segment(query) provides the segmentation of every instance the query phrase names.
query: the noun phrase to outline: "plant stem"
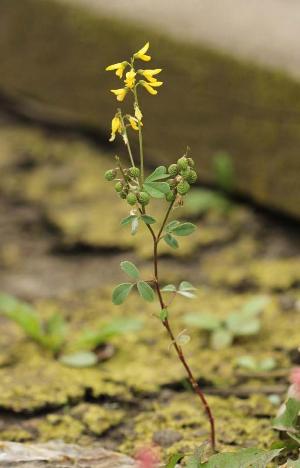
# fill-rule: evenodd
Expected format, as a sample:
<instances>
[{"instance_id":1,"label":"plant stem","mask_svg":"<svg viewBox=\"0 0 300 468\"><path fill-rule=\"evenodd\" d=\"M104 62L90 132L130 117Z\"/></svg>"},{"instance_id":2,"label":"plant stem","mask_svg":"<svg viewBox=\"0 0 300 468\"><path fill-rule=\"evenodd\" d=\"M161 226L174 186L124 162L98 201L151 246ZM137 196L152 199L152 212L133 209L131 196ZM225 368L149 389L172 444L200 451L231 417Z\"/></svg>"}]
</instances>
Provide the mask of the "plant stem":
<instances>
[{"instance_id":1,"label":"plant stem","mask_svg":"<svg viewBox=\"0 0 300 468\"><path fill-rule=\"evenodd\" d=\"M143 184L144 180L144 163L143 144L143 138L141 126L141 122L142 121L138 120L138 124L139 142L140 160L141 180L141 185ZM134 92L135 104L139 109L139 104L138 100L137 91L136 87L134 87L133 94Z\"/></svg>"},{"instance_id":2,"label":"plant stem","mask_svg":"<svg viewBox=\"0 0 300 468\"><path fill-rule=\"evenodd\" d=\"M129 156L131 163L132 166L135 167L135 165L132 153L131 147L129 141L127 132L126 127L124 123L124 120L121 112L119 109L119 114L122 124L123 130L124 128L125 138L125 144L127 148Z\"/></svg>"},{"instance_id":3,"label":"plant stem","mask_svg":"<svg viewBox=\"0 0 300 468\"><path fill-rule=\"evenodd\" d=\"M177 342L167 316L162 322L173 344L179 359L184 367L194 391L200 399L210 424L210 444L213 452L217 451L216 450L215 422L209 405L204 394L201 389L188 364L181 347ZM173 201L169 207L160 229L158 235L156 236L151 226L147 225L153 239L153 253L154 275L155 286L161 309L166 309L167 306L164 302L160 288L158 272L158 244L162 233L174 203Z\"/></svg>"}]
</instances>

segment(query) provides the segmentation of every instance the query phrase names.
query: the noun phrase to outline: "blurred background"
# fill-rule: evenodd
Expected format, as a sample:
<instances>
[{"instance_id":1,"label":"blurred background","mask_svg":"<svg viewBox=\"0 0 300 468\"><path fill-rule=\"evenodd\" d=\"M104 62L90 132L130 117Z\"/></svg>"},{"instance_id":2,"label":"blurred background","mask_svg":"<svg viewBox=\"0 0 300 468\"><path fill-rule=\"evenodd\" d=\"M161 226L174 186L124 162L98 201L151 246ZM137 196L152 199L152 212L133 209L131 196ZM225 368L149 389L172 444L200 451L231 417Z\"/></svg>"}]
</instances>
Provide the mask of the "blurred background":
<instances>
[{"instance_id":1,"label":"blurred background","mask_svg":"<svg viewBox=\"0 0 300 468\"><path fill-rule=\"evenodd\" d=\"M181 249L172 252L168 246L161 247L161 276L164 283L188 280L200 287L199 296L192 308L222 315L241 306L255 294L269 296L273 305L264 322L265 332L254 343L240 342L220 356L211 353L203 336L197 335L190 353L199 377L205 367L206 384L213 392L224 385L239 385L239 376L223 362L233 363L235 354L253 353L258 360L271 357L280 370L300 361L298 350L300 262L300 5L298 0L191 0L166 2L151 0L0 0L0 290L33 304L45 320L55 310L59 310L75 335L86 324L94 328L111 316L126 313L142 316L147 325L138 335L117 342L112 353L100 358L109 361L84 376L61 369L61 365L24 341L24 335L2 317L0 324L5 332L0 340L0 374L6 390L0 391L0 406L13 413L44 412L40 419L22 423L15 433L15 420L0 424L0 438L8 440L44 440L60 437L76 442L86 435L84 424L88 424L93 437L103 433L89 421L77 428L87 408L48 419L48 407L60 408L74 400L88 406L102 396L117 400L117 412L127 406L121 402L136 398L136 393L160 392L172 390L177 403L176 383L183 377L176 365L170 365L165 341L152 355L147 347L162 342L150 315L145 318L137 298L118 311L110 305L111 287L125 278L117 267L121 259L133 260L148 277L151 272L151 249L142 230L133 239L126 227L120 228L120 219L128 215L128 206L120 201L102 174L113 166L114 154L126 158L126 152L120 140L109 143L111 121L118 104L109 89L119 88L118 77L103 70L107 65L124 60L149 41L152 59L148 68L162 68L161 78L164 83L156 97L142 92L140 100L144 116L144 137L147 171L158 164L175 162L190 146L190 154L196 162L199 180L176 215L193 221L200 227L191 238L180 240ZM119 441L128 438L128 432L116 432L114 442L105 436L101 440L109 447L120 448ZM266 380L278 396L285 392L287 383L281 375L282 381ZM269 433L269 428L260 426L252 437ZM181 304L175 311L179 327L183 308ZM221 407L220 414L224 419L220 426L227 428L226 415ZM183 418L181 431L193 426ZM231 439L224 434L223 443L230 445ZM133 134L133 150L137 149L137 138ZM164 373L156 372L157 365L163 365ZM265 390L254 397L265 399ZM249 414L256 418L251 401ZM125 444L121 450L130 451L133 447ZM273 414L268 401L266 414ZM237 424L244 431L242 416ZM135 367L123 364L135 361Z\"/></svg>"}]
</instances>

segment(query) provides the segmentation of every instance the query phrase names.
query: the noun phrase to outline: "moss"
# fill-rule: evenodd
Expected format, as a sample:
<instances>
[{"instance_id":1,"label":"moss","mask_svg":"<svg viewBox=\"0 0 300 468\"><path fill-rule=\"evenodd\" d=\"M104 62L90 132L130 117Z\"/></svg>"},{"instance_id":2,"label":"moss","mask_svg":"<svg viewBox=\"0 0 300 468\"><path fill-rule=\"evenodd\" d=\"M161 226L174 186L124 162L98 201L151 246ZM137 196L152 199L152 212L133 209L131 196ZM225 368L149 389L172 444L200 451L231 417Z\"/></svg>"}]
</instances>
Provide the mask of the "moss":
<instances>
[{"instance_id":1,"label":"moss","mask_svg":"<svg viewBox=\"0 0 300 468\"><path fill-rule=\"evenodd\" d=\"M109 429L117 425L124 420L125 416L125 412L117 408L115 404L108 405L104 406L100 406L95 404L82 403L74 408L70 413L76 418L77 418L83 423L87 430L96 436L99 436L106 432Z\"/></svg>"}]
</instances>

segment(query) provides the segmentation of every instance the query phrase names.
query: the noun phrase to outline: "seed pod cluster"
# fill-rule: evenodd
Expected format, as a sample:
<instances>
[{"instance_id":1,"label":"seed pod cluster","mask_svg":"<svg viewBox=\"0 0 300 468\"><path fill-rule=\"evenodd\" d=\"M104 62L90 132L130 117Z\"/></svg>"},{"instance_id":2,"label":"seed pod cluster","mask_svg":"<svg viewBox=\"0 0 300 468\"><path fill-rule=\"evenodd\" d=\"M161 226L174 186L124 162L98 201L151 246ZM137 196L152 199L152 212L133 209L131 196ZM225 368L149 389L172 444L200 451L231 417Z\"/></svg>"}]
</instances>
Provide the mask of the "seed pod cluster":
<instances>
[{"instance_id":1,"label":"seed pod cluster","mask_svg":"<svg viewBox=\"0 0 300 468\"><path fill-rule=\"evenodd\" d=\"M126 200L128 204L132 206L138 203L143 206L147 205L150 200L150 196L145 191L141 191L139 183L140 169L137 167L133 167L121 169L120 167L115 167L117 168L107 170L105 174L105 179L108 181L115 181L115 190L122 199Z\"/></svg>"},{"instance_id":2,"label":"seed pod cluster","mask_svg":"<svg viewBox=\"0 0 300 468\"><path fill-rule=\"evenodd\" d=\"M193 159L189 157L183 156L178 159L176 163L171 164L168 168L168 173L170 174L170 178L168 182L170 186L170 191L166 195L166 201L171 202L177 198L177 201L181 204L182 200L182 196L186 195L190 189L190 185L196 182L197 178L197 174L194 168L195 164Z\"/></svg>"}]
</instances>

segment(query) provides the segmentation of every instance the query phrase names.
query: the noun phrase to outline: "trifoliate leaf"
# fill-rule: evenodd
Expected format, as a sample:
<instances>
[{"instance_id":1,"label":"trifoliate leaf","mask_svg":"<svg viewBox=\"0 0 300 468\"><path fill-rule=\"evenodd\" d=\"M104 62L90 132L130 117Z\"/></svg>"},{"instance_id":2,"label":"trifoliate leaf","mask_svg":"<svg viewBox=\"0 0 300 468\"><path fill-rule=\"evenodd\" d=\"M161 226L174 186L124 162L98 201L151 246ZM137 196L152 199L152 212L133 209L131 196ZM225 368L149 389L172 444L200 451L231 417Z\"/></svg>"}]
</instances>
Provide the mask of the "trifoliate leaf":
<instances>
[{"instance_id":1,"label":"trifoliate leaf","mask_svg":"<svg viewBox=\"0 0 300 468\"><path fill-rule=\"evenodd\" d=\"M124 261L120 263L120 266L123 272L124 272L128 275L134 279L138 279L140 274L138 269L137 268L132 262L128 261Z\"/></svg>"},{"instance_id":2,"label":"trifoliate leaf","mask_svg":"<svg viewBox=\"0 0 300 468\"><path fill-rule=\"evenodd\" d=\"M131 283L123 283L116 286L117 287L113 290L112 297L112 301L115 305L119 305L123 303L126 299L130 292L133 286L133 284Z\"/></svg>"},{"instance_id":3,"label":"trifoliate leaf","mask_svg":"<svg viewBox=\"0 0 300 468\"><path fill-rule=\"evenodd\" d=\"M218 329L221 325L221 321L216 317L212 314L203 312L205 313L191 313L184 316L184 323L187 325L196 327L205 330L210 331Z\"/></svg>"},{"instance_id":4,"label":"trifoliate leaf","mask_svg":"<svg viewBox=\"0 0 300 468\"><path fill-rule=\"evenodd\" d=\"M256 296L245 304L242 308L242 314L248 316L246 317L254 316L260 314L270 301L270 299L266 296Z\"/></svg>"},{"instance_id":5,"label":"trifoliate leaf","mask_svg":"<svg viewBox=\"0 0 300 468\"><path fill-rule=\"evenodd\" d=\"M161 291L166 292L176 292L176 286L172 284L169 284L167 285L162 288L161 287Z\"/></svg>"},{"instance_id":6,"label":"trifoliate leaf","mask_svg":"<svg viewBox=\"0 0 300 468\"><path fill-rule=\"evenodd\" d=\"M74 367L78 368L89 367L94 366L98 361L96 354L92 352L86 351L80 351L82 352L77 352L75 353L62 355L59 360L61 363L70 367Z\"/></svg>"},{"instance_id":7,"label":"trifoliate leaf","mask_svg":"<svg viewBox=\"0 0 300 468\"><path fill-rule=\"evenodd\" d=\"M178 226L173 229L172 230L172 234L178 236L186 236L192 234L197 228L198 227L189 222L184 222L186 223L182 223Z\"/></svg>"},{"instance_id":8,"label":"trifoliate leaf","mask_svg":"<svg viewBox=\"0 0 300 468\"><path fill-rule=\"evenodd\" d=\"M165 182L145 182L143 186L143 188L148 194L154 198L164 198L165 194L169 192L170 190L170 185Z\"/></svg>"},{"instance_id":9,"label":"trifoliate leaf","mask_svg":"<svg viewBox=\"0 0 300 468\"><path fill-rule=\"evenodd\" d=\"M193 291L197 289L197 288L194 287L190 282L186 281L182 281L179 286L179 290L182 291Z\"/></svg>"},{"instance_id":10,"label":"trifoliate leaf","mask_svg":"<svg viewBox=\"0 0 300 468\"><path fill-rule=\"evenodd\" d=\"M214 331L213 332L210 338L210 343L212 348L216 350L224 349L225 348L231 345L231 344L233 340L233 336L229 331L224 328L219 328Z\"/></svg>"},{"instance_id":11,"label":"trifoliate leaf","mask_svg":"<svg viewBox=\"0 0 300 468\"><path fill-rule=\"evenodd\" d=\"M141 297L148 302L152 302L154 300L155 296L154 292L151 286L147 283L143 281L139 281L137 284L138 291Z\"/></svg>"},{"instance_id":12,"label":"trifoliate leaf","mask_svg":"<svg viewBox=\"0 0 300 468\"><path fill-rule=\"evenodd\" d=\"M168 178L170 177L170 174L167 173L167 170L165 166L160 166L156 168L145 180L146 183L151 182L152 182Z\"/></svg>"},{"instance_id":13,"label":"trifoliate leaf","mask_svg":"<svg viewBox=\"0 0 300 468\"><path fill-rule=\"evenodd\" d=\"M126 225L130 224L133 220L134 218L138 218L134 215L130 215L122 219L120 224L122 225Z\"/></svg>"},{"instance_id":14,"label":"trifoliate leaf","mask_svg":"<svg viewBox=\"0 0 300 468\"><path fill-rule=\"evenodd\" d=\"M138 229L139 223L138 217L135 216L132 220L131 223L131 235L135 235Z\"/></svg>"},{"instance_id":15,"label":"trifoliate leaf","mask_svg":"<svg viewBox=\"0 0 300 468\"><path fill-rule=\"evenodd\" d=\"M169 233L171 233L173 229L174 229L180 225L182 223L178 222L180 221L174 220L170 222L166 225L166 231Z\"/></svg>"},{"instance_id":16,"label":"trifoliate leaf","mask_svg":"<svg viewBox=\"0 0 300 468\"><path fill-rule=\"evenodd\" d=\"M184 458L184 454L179 453L175 453L177 454L172 455L168 461L166 466L164 467L167 468L175 468L177 466L178 462Z\"/></svg>"},{"instance_id":17,"label":"trifoliate leaf","mask_svg":"<svg viewBox=\"0 0 300 468\"><path fill-rule=\"evenodd\" d=\"M141 217L141 218L144 222L144 223L149 225L153 224L157 222L156 219L151 216L143 214Z\"/></svg>"},{"instance_id":18,"label":"trifoliate leaf","mask_svg":"<svg viewBox=\"0 0 300 468\"><path fill-rule=\"evenodd\" d=\"M180 248L179 247L179 245L176 239L170 234L166 234L163 238L166 243L171 247L174 249Z\"/></svg>"},{"instance_id":19,"label":"trifoliate leaf","mask_svg":"<svg viewBox=\"0 0 300 468\"><path fill-rule=\"evenodd\" d=\"M237 312L231 314L226 320L226 324L230 331L236 336L245 336L257 334L260 330L261 326L261 321L257 318L246 319L241 313Z\"/></svg>"}]
</instances>

